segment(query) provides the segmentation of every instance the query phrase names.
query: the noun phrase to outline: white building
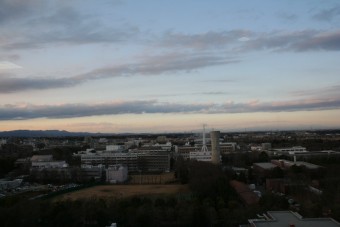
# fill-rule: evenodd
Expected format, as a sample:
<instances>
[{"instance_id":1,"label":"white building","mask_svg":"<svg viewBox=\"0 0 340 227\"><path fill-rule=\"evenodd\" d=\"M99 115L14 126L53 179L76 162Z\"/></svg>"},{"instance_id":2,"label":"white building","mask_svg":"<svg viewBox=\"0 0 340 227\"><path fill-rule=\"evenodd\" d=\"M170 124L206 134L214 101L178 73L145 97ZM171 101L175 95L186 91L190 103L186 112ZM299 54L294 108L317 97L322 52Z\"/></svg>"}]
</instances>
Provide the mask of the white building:
<instances>
[{"instance_id":1,"label":"white building","mask_svg":"<svg viewBox=\"0 0 340 227\"><path fill-rule=\"evenodd\" d=\"M47 168L67 168L68 166L68 164L64 161L54 161L52 155L35 155L31 157L31 167L34 168L42 169Z\"/></svg>"},{"instance_id":2,"label":"white building","mask_svg":"<svg viewBox=\"0 0 340 227\"><path fill-rule=\"evenodd\" d=\"M273 150L274 154L274 155L279 154L289 154L291 155L297 153L304 153L308 152L305 147L297 146L293 146L295 147L285 148L275 149Z\"/></svg>"},{"instance_id":3,"label":"white building","mask_svg":"<svg viewBox=\"0 0 340 227\"><path fill-rule=\"evenodd\" d=\"M33 161L31 167L34 168L44 169L45 168L67 168L69 165L64 161Z\"/></svg>"},{"instance_id":4,"label":"white building","mask_svg":"<svg viewBox=\"0 0 340 227\"><path fill-rule=\"evenodd\" d=\"M106 145L106 152L120 152L124 150L125 148L125 146L123 145Z\"/></svg>"},{"instance_id":5,"label":"white building","mask_svg":"<svg viewBox=\"0 0 340 227\"><path fill-rule=\"evenodd\" d=\"M170 154L167 152L159 148L157 149L153 147L144 147L145 149L141 149L132 150L128 152L120 152L86 151L80 151L77 155L81 157L81 165L97 165L102 164L106 166L114 165L119 164L127 166L129 171L132 172L137 171L141 169L148 171L162 171L166 172L170 170Z\"/></svg>"},{"instance_id":6,"label":"white building","mask_svg":"<svg viewBox=\"0 0 340 227\"><path fill-rule=\"evenodd\" d=\"M212 154L212 152L210 151L193 151L189 153L189 156L190 160L205 161L211 162Z\"/></svg>"},{"instance_id":7,"label":"white building","mask_svg":"<svg viewBox=\"0 0 340 227\"><path fill-rule=\"evenodd\" d=\"M109 166L106 170L106 181L110 183L118 183L125 182L128 178L128 169L126 166L117 164L119 165L113 165Z\"/></svg>"}]
</instances>

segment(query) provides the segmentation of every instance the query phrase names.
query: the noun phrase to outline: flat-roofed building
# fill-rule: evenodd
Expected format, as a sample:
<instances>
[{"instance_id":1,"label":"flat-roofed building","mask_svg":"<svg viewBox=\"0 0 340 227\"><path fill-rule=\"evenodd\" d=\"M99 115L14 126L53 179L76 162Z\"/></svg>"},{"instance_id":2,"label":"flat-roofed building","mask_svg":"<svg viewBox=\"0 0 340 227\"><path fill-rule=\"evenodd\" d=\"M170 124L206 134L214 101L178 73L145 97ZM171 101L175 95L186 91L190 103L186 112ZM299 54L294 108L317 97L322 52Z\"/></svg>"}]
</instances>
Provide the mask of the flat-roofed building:
<instances>
[{"instance_id":1,"label":"flat-roofed building","mask_svg":"<svg viewBox=\"0 0 340 227\"><path fill-rule=\"evenodd\" d=\"M31 157L31 168L41 169L50 168L67 168L68 166L68 164L64 161L54 161L52 155L35 155Z\"/></svg>"},{"instance_id":2,"label":"flat-roofed building","mask_svg":"<svg viewBox=\"0 0 340 227\"><path fill-rule=\"evenodd\" d=\"M293 166L294 165L299 166L303 166L307 168L309 170L317 170L324 167L310 163L301 161L295 161L295 162L287 160L281 159L278 160L271 160L271 163L283 169L287 169Z\"/></svg>"},{"instance_id":3,"label":"flat-roofed building","mask_svg":"<svg viewBox=\"0 0 340 227\"><path fill-rule=\"evenodd\" d=\"M269 162L264 162L262 163L253 163L253 167L254 171L259 172L269 171L278 166L274 164Z\"/></svg>"},{"instance_id":4,"label":"flat-roofed building","mask_svg":"<svg viewBox=\"0 0 340 227\"><path fill-rule=\"evenodd\" d=\"M120 165L115 165L109 166L106 170L106 181L110 183L120 183L125 182L128 178L128 169L126 166L122 165L118 164Z\"/></svg>"},{"instance_id":5,"label":"flat-roofed building","mask_svg":"<svg viewBox=\"0 0 340 227\"><path fill-rule=\"evenodd\" d=\"M272 151L274 155L287 154L303 153L307 153L308 152L305 147L297 146L293 146L295 147L285 148L281 148L273 149L273 151Z\"/></svg>"},{"instance_id":6,"label":"flat-roofed building","mask_svg":"<svg viewBox=\"0 0 340 227\"><path fill-rule=\"evenodd\" d=\"M232 153L236 151L237 143L233 142L229 142L227 143L220 143L220 154L223 154L221 155Z\"/></svg>"},{"instance_id":7,"label":"flat-roofed building","mask_svg":"<svg viewBox=\"0 0 340 227\"><path fill-rule=\"evenodd\" d=\"M258 203L259 201L259 196L249 188L249 186L242 182L234 180L233 179L230 183L231 187L233 187L236 192L245 205L253 205Z\"/></svg>"},{"instance_id":8,"label":"flat-roofed building","mask_svg":"<svg viewBox=\"0 0 340 227\"><path fill-rule=\"evenodd\" d=\"M53 161L53 155L33 155L31 158L31 162L44 162Z\"/></svg>"},{"instance_id":9,"label":"flat-roofed building","mask_svg":"<svg viewBox=\"0 0 340 227\"><path fill-rule=\"evenodd\" d=\"M269 211L260 219L250 219L248 220L249 224L248 226L255 227L339 227L340 223L331 218L303 218L302 216L295 212L289 211Z\"/></svg>"},{"instance_id":10,"label":"flat-roofed building","mask_svg":"<svg viewBox=\"0 0 340 227\"><path fill-rule=\"evenodd\" d=\"M199 151L199 148L198 147L190 146L178 146L177 149L177 156L181 156L184 160L190 159L190 152L195 152Z\"/></svg>"},{"instance_id":11,"label":"flat-roofed building","mask_svg":"<svg viewBox=\"0 0 340 227\"><path fill-rule=\"evenodd\" d=\"M99 165L101 164L107 166L113 165L120 164L124 165L128 167L129 171L136 171L138 170L137 161L138 157L138 153L93 153L89 154L82 154L81 157L81 164L84 165Z\"/></svg>"},{"instance_id":12,"label":"flat-roofed building","mask_svg":"<svg viewBox=\"0 0 340 227\"><path fill-rule=\"evenodd\" d=\"M212 152L210 151L192 151L194 152L190 152L189 155L190 160L205 161L211 162L212 158Z\"/></svg>"},{"instance_id":13,"label":"flat-roofed building","mask_svg":"<svg viewBox=\"0 0 340 227\"><path fill-rule=\"evenodd\" d=\"M144 169L147 171L154 171L169 172L170 170L170 155L169 153L162 150L160 151L154 151L144 152L138 153L138 161L139 159L138 165L144 165L142 167L138 166L138 170Z\"/></svg>"},{"instance_id":14,"label":"flat-roofed building","mask_svg":"<svg viewBox=\"0 0 340 227\"><path fill-rule=\"evenodd\" d=\"M148 149L138 149L132 150L128 152L119 152L115 153L99 152L94 151L90 152L80 152L81 162L82 165L99 165L101 164L107 167L111 165L115 165L119 164L124 165L128 167L129 172L134 172L142 170L145 171L163 171L165 172L170 171L170 153L165 151L161 149L155 149L153 146Z\"/></svg>"},{"instance_id":15,"label":"flat-roofed building","mask_svg":"<svg viewBox=\"0 0 340 227\"><path fill-rule=\"evenodd\" d=\"M34 161L33 163L32 161L31 167L34 168L44 169L45 168L67 168L69 165L65 162L67 161L40 161L42 162L38 161Z\"/></svg>"}]
</instances>

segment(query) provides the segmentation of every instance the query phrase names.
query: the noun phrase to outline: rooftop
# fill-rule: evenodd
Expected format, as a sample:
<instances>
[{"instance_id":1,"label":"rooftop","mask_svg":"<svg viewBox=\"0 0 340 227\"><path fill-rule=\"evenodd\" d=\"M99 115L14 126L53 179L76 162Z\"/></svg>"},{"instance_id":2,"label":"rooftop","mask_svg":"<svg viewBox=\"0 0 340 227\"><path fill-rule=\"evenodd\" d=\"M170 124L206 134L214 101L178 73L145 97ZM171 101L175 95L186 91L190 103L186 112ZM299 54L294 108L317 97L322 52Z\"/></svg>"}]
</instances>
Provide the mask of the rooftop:
<instances>
[{"instance_id":1,"label":"rooftop","mask_svg":"<svg viewBox=\"0 0 340 227\"><path fill-rule=\"evenodd\" d=\"M256 163L252 164L255 165L261 168L266 169L272 169L278 166L274 164L269 162L264 162L262 163Z\"/></svg>"},{"instance_id":2,"label":"rooftop","mask_svg":"<svg viewBox=\"0 0 340 227\"><path fill-rule=\"evenodd\" d=\"M53 160L53 156L51 155L33 155L31 158L32 163L33 161L40 162L44 162L51 161Z\"/></svg>"},{"instance_id":3,"label":"rooftop","mask_svg":"<svg viewBox=\"0 0 340 227\"><path fill-rule=\"evenodd\" d=\"M290 211L269 211L268 214L272 219L273 220L249 220L249 223L253 225L251 226L258 227L287 227L291 226L300 227L339 227L340 223L336 222L334 219L330 218L303 218L297 213Z\"/></svg>"},{"instance_id":4,"label":"rooftop","mask_svg":"<svg viewBox=\"0 0 340 227\"><path fill-rule=\"evenodd\" d=\"M259 198L247 185L242 182L236 181L237 180L234 180L230 181L230 184L241 198L244 202L246 205L250 205L258 203L259 199Z\"/></svg>"}]
</instances>

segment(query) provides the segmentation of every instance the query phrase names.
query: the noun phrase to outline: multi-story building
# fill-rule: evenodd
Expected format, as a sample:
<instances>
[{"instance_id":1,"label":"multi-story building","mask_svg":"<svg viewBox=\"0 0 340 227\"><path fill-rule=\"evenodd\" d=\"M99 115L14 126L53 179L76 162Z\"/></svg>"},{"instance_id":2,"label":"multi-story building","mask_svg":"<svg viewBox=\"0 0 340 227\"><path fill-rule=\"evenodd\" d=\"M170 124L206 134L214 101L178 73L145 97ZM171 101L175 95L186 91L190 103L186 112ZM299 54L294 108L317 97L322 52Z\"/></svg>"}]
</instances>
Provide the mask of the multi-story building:
<instances>
[{"instance_id":1,"label":"multi-story building","mask_svg":"<svg viewBox=\"0 0 340 227\"><path fill-rule=\"evenodd\" d=\"M81 151L75 154L81 156L81 165L97 165L101 164L107 167L111 165L115 165L119 164L124 165L128 167L129 172L144 171L163 171L165 172L170 170L170 153L165 151L161 149L156 149L154 146L149 148L139 149L132 150L128 152L116 152L100 151L98 152L93 150Z\"/></svg>"},{"instance_id":2,"label":"multi-story building","mask_svg":"<svg viewBox=\"0 0 340 227\"><path fill-rule=\"evenodd\" d=\"M40 169L51 168L67 168L68 166L68 164L64 161L54 161L52 155L35 155L31 157L31 167L34 168Z\"/></svg>"},{"instance_id":3,"label":"multi-story building","mask_svg":"<svg viewBox=\"0 0 340 227\"><path fill-rule=\"evenodd\" d=\"M190 152L198 152L199 150L199 148L198 147L190 146L180 146L178 147L177 148L177 153L176 151L177 156L181 156L184 160L186 160L190 159Z\"/></svg>"},{"instance_id":4,"label":"multi-story building","mask_svg":"<svg viewBox=\"0 0 340 227\"><path fill-rule=\"evenodd\" d=\"M190 160L205 161L211 162L212 158L212 152L210 151L197 151L195 152L190 152L189 156Z\"/></svg>"},{"instance_id":5,"label":"multi-story building","mask_svg":"<svg viewBox=\"0 0 340 227\"><path fill-rule=\"evenodd\" d=\"M236 151L237 143L233 142L230 142L226 143L220 143L220 151L221 155L232 153Z\"/></svg>"},{"instance_id":6,"label":"multi-story building","mask_svg":"<svg viewBox=\"0 0 340 227\"><path fill-rule=\"evenodd\" d=\"M272 151L274 155L287 154L304 153L308 152L305 147L297 146L293 146L295 147L285 148L273 149Z\"/></svg>"},{"instance_id":7,"label":"multi-story building","mask_svg":"<svg viewBox=\"0 0 340 227\"><path fill-rule=\"evenodd\" d=\"M136 153L124 153L118 152L120 153L93 153L81 154L81 161L82 167L85 166L91 165L95 166L101 164L107 166L120 164L125 165L128 167L129 171L138 171L138 154Z\"/></svg>"}]
</instances>

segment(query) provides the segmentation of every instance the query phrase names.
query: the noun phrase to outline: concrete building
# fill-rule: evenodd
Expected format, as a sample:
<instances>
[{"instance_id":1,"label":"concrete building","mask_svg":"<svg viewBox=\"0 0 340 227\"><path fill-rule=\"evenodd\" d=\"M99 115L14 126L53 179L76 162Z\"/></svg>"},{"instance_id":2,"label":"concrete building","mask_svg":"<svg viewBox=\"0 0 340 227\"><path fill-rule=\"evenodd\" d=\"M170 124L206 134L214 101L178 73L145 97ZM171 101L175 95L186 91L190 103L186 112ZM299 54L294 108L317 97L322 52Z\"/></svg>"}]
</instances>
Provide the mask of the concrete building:
<instances>
[{"instance_id":1,"label":"concrete building","mask_svg":"<svg viewBox=\"0 0 340 227\"><path fill-rule=\"evenodd\" d=\"M233 180L229 182L232 188L233 187L236 192L245 205L249 205L248 206L256 204L259 202L259 196L249 188L249 186L239 181Z\"/></svg>"},{"instance_id":2,"label":"concrete building","mask_svg":"<svg viewBox=\"0 0 340 227\"><path fill-rule=\"evenodd\" d=\"M141 149L135 149L128 152L111 152L90 150L77 152L79 153L74 155L81 156L81 165L97 165L101 164L107 167L111 165L115 165L119 164L124 165L128 167L129 172L146 171L160 171L165 172L170 171L170 153L165 151L160 148L152 147L144 147Z\"/></svg>"},{"instance_id":3,"label":"concrete building","mask_svg":"<svg viewBox=\"0 0 340 227\"><path fill-rule=\"evenodd\" d=\"M189 146L188 145L184 146L178 146L176 150L177 150L177 156L179 156L183 157L184 160L190 159L190 153L192 152L196 152L200 149L198 148L193 146Z\"/></svg>"},{"instance_id":4,"label":"concrete building","mask_svg":"<svg viewBox=\"0 0 340 227\"><path fill-rule=\"evenodd\" d=\"M31 167L34 168L44 169L45 168L67 168L69 165L64 161L50 161L46 162L44 161L40 162L34 161L33 163L32 161Z\"/></svg>"},{"instance_id":5,"label":"concrete building","mask_svg":"<svg viewBox=\"0 0 340 227\"><path fill-rule=\"evenodd\" d=\"M274 155L288 154L292 155L292 154L294 155L296 153L306 153L308 152L305 147L297 146L293 146L295 147L285 148L273 149L272 152Z\"/></svg>"},{"instance_id":6,"label":"concrete building","mask_svg":"<svg viewBox=\"0 0 340 227\"><path fill-rule=\"evenodd\" d=\"M280 159L278 160L271 160L271 163L283 169L288 169L294 165L299 166L303 166L305 167L309 170L318 170L324 167L310 163L301 161L292 161Z\"/></svg>"},{"instance_id":7,"label":"concrete building","mask_svg":"<svg viewBox=\"0 0 340 227\"><path fill-rule=\"evenodd\" d=\"M138 156L138 170L154 171L159 172L169 172L170 170L170 154L161 150L162 151L156 151L142 152L137 154Z\"/></svg>"},{"instance_id":8,"label":"concrete building","mask_svg":"<svg viewBox=\"0 0 340 227\"><path fill-rule=\"evenodd\" d=\"M189 156L190 160L205 161L211 162L212 160L212 152L208 151L193 151L189 153Z\"/></svg>"},{"instance_id":9,"label":"concrete building","mask_svg":"<svg viewBox=\"0 0 340 227\"><path fill-rule=\"evenodd\" d=\"M81 162L82 166L87 165L99 165L101 164L107 166L113 165L120 164L124 165L128 167L129 171L138 171L138 161L137 163L138 158L138 154L136 153L88 153L86 154L81 154Z\"/></svg>"},{"instance_id":10,"label":"concrete building","mask_svg":"<svg viewBox=\"0 0 340 227\"><path fill-rule=\"evenodd\" d=\"M232 153L236 151L237 143L233 142L230 142L226 143L220 143L220 152L223 156L223 154L227 154Z\"/></svg>"},{"instance_id":11,"label":"concrete building","mask_svg":"<svg viewBox=\"0 0 340 227\"><path fill-rule=\"evenodd\" d=\"M214 164L220 164L221 160L220 155L220 147L219 143L220 135L220 131L212 131L210 132L211 144L211 154L212 152L211 162Z\"/></svg>"},{"instance_id":12,"label":"concrete building","mask_svg":"<svg viewBox=\"0 0 340 227\"><path fill-rule=\"evenodd\" d=\"M82 166L81 171L81 176L85 179L90 180L88 179L93 179L97 181L101 180L102 179L104 175L105 169L103 165L99 165L95 166L87 165L89 166Z\"/></svg>"},{"instance_id":13,"label":"concrete building","mask_svg":"<svg viewBox=\"0 0 340 227\"><path fill-rule=\"evenodd\" d=\"M111 152L121 152L125 150L125 146L123 145L106 145L106 151Z\"/></svg>"},{"instance_id":14,"label":"concrete building","mask_svg":"<svg viewBox=\"0 0 340 227\"><path fill-rule=\"evenodd\" d=\"M31 168L41 169L50 168L67 168L68 166L68 164L64 161L54 161L52 155L35 155L31 157Z\"/></svg>"},{"instance_id":15,"label":"concrete building","mask_svg":"<svg viewBox=\"0 0 340 227\"><path fill-rule=\"evenodd\" d=\"M257 227L322 227L339 227L340 223L331 218L304 218L296 212L288 211L268 211L267 213L257 219L248 219L249 225L244 225L242 226Z\"/></svg>"},{"instance_id":16,"label":"concrete building","mask_svg":"<svg viewBox=\"0 0 340 227\"><path fill-rule=\"evenodd\" d=\"M126 166L120 165L111 165L113 166L109 166L106 170L106 182L113 183L121 183L127 181L128 177L128 169Z\"/></svg>"},{"instance_id":17,"label":"concrete building","mask_svg":"<svg viewBox=\"0 0 340 227\"><path fill-rule=\"evenodd\" d=\"M53 156L51 155L33 155L31 158L31 162L46 162L53 161Z\"/></svg>"}]
</instances>

